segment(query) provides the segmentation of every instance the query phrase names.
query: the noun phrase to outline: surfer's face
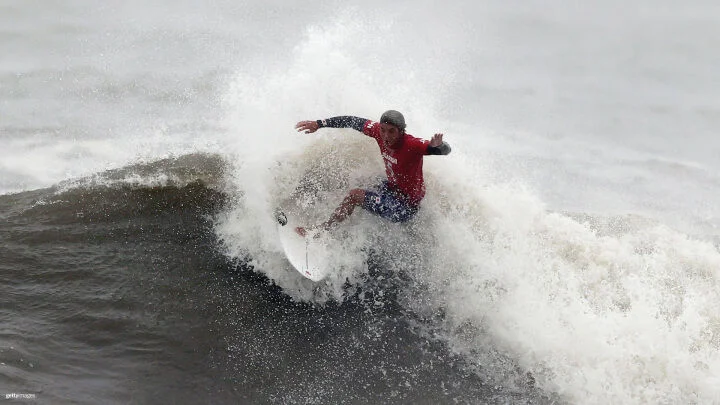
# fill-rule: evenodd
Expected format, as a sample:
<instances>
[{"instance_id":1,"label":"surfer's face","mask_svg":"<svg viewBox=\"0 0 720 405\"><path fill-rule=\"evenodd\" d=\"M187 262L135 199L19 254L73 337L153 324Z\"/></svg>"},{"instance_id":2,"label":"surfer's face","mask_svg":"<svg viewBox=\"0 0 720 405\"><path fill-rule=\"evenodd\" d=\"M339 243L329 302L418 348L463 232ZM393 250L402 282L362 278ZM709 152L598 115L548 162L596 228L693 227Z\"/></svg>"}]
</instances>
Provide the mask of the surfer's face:
<instances>
[{"instance_id":1,"label":"surfer's face","mask_svg":"<svg viewBox=\"0 0 720 405\"><path fill-rule=\"evenodd\" d=\"M401 131L395 126L390 124L382 123L381 126L381 134L384 141L387 146L391 147L396 146L401 137Z\"/></svg>"}]
</instances>

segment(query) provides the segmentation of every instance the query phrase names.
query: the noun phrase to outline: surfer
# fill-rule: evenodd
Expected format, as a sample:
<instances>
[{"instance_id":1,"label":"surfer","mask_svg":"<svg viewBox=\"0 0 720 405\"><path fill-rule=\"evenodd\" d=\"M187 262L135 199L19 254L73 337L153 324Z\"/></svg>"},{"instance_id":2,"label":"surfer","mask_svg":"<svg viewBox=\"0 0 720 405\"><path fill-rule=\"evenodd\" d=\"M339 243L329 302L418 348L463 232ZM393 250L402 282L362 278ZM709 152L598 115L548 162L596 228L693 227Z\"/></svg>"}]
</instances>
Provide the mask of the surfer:
<instances>
[{"instance_id":1,"label":"surfer","mask_svg":"<svg viewBox=\"0 0 720 405\"><path fill-rule=\"evenodd\" d=\"M417 138L405 132L406 125L404 117L399 111L389 110L382 114L379 122L352 116L341 116L315 121L301 121L294 126L298 132L313 133L320 128L352 128L372 138L377 142L385 166L387 179L372 189L368 190L357 188L350 191L329 219L321 224L309 228L298 227L294 230L301 236L305 236L310 229L329 229L334 224L345 220L359 206L377 215L395 222L405 222L415 215L425 194L425 187L422 168L424 155L448 155L452 148L444 142L442 133L437 133L428 141Z\"/></svg>"}]
</instances>

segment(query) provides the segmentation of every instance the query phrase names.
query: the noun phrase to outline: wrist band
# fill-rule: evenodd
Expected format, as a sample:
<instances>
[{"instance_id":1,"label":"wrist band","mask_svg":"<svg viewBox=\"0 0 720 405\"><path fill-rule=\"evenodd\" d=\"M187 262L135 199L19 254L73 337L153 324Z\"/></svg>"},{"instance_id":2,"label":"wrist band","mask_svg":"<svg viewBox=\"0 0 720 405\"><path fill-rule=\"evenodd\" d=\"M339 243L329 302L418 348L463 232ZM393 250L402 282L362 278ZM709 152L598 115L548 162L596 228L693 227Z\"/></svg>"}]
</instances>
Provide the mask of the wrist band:
<instances>
[{"instance_id":1,"label":"wrist band","mask_svg":"<svg viewBox=\"0 0 720 405\"><path fill-rule=\"evenodd\" d=\"M322 120L316 120L317 125L318 123L318 128L319 128L323 127Z\"/></svg>"}]
</instances>

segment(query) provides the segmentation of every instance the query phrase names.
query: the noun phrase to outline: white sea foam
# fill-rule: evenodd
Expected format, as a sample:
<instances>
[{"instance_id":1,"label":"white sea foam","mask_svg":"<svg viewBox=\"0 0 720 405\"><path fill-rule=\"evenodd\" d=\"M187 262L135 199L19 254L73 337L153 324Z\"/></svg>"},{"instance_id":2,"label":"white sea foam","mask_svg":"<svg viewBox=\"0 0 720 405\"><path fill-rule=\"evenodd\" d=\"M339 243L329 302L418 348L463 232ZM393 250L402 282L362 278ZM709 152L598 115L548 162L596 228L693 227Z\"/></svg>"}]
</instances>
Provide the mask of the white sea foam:
<instances>
[{"instance_id":1,"label":"white sea foam","mask_svg":"<svg viewBox=\"0 0 720 405\"><path fill-rule=\"evenodd\" d=\"M690 238L651 218L574 213L551 212L535 191L516 178L500 180L493 168L474 159L470 146L480 131L453 133L446 138L456 149L449 157L427 157L425 163L428 192L421 211L411 225L392 226L361 211L339 227L347 238L338 254L336 273L320 288L296 274L282 257L272 213L304 181L316 181L312 188L320 196L298 202L324 220L349 188L368 183L383 171L373 142L352 131L324 129L313 135L296 135L291 127L296 121L345 114L373 117L398 102L391 94L408 94L410 88L422 93L422 85L393 76L398 93L383 93L384 83L375 83L376 73L359 62L356 54L375 41L362 24L355 21L312 29L293 53L290 65L277 71L239 73L227 97L228 129L239 136L231 153L236 163L231 182L238 203L220 217L216 228L232 257L249 257L253 266L297 299L323 302L329 298L342 299L344 281L358 282L367 269L362 257L370 243L384 253L384 265L410 274L412 281L401 295L401 302L422 317L426 330L446 342L490 381L522 389L530 374L538 386L572 403L711 403L720 400L718 341L720 304L718 277L720 254L712 244ZM436 104L430 96L405 109L414 134L427 137L443 123L432 112ZM406 249L420 254L405 255Z\"/></svg>"},{"instance_id":2,"label":"white sea foam","mask_svg":"<svg viewBox=\"0 0 720 405\"><path fill-rule=\"evenodd\" d=\"M716 375L720 364L718 333L720 252L710 243L693 240L664 226L620 217L611 228L599 229L591 221L581 222L559 213L548 213L542 203L521 188L496 185L478 188L466 183L464 188L453 187L442 199L430 195L423 208L438 216L432 229L438 234L434 262L422 268L417 277L429 286L425 300L427 313L443 312L441 326L447 339L481 369L501 381L516 371L508 367L508 357L523 370L531 373L540 386L577 403L714 403L720 398Z\"/></svg>"}]
</instances>

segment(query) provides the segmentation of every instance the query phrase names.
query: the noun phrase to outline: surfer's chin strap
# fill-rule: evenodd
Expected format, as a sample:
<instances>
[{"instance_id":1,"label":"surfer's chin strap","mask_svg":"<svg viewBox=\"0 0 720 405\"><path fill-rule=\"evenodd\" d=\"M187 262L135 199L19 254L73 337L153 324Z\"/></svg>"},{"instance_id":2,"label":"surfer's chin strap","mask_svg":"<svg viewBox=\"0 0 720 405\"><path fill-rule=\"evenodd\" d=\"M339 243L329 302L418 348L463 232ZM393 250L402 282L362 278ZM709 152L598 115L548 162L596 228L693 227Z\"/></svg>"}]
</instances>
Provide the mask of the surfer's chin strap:
<instances>
[{"instance_id":1,"label":"surfer's chin strap","mask_svg":"<svg viewBox=\"0 0 720 405\"><path fill-rule=\"evenodd\" d=\"M443 141L442 144L436 147L430 146L428 146L427 150L427 154L430 155L446 155L450 153L451 151L451 147L447 143Z\"/></svg>"}]
</instances>

